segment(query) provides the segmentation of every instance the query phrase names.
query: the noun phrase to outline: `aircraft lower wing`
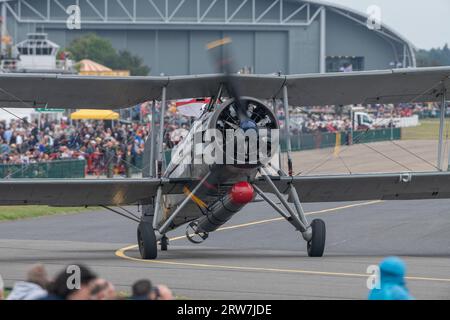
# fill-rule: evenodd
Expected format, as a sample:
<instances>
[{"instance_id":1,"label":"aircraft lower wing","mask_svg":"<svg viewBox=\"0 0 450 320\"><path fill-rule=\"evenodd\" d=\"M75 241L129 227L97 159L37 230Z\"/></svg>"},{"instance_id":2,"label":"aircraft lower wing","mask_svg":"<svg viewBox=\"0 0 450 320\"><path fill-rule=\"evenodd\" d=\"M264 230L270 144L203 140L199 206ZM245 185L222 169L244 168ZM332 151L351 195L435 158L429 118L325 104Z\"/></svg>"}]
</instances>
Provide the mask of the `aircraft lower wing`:
<instances>
[{"instance_id":1,"label":"aircraft lower wing","mask_svg":"<svg viewBox=\"0 0 450 320\"><path fill-rule=\"evenodd\" d=\"M351 201L374 200L402 200L425 199L445 199L450 198L450 173L444 172L431 172L429 173L405 173L371 174L339 175L323 176L273 177L271 178L279 190L286 194L288 190L290 181L297 191L302 202L328 202ZM270 186L261 178L255 183L259 188L266 192L271 192Z\"/></svg>"},{"instance_id":2,"label":"aircraft lower wing","mask_svg":"<svg viewBox=\"0 0 450 320\"><path fill-rule=\"evenodd\" d=\"M0 180L0 205L39 205L62 206L88 206L109 205L148 204L152 197L156 195L158 187L161 186L164 194L173 194L182 193L183 186L192 180L186 181L181 180L174 181L155 179L104 179L100 180L78 179L35 179L31 180L25 179L18 179L16 180Z\"/></svg>"},{"instance_id":3,"label":"aircraft lower wing","mask_svg":"<svg viewBox=\"0 0 450 320\"><path fill-rule=\"evenodd\" d=\"M2 73L0 77L0 101L2 107L17 108L32 108L39 107L77 109L117 109L129 107L151 100L160 100L163 87L167 89L166 98L170 100L213 96L221 84L226 81L224 74L210 75L164 77L95 77L71 75L25 74L14 74ZM288 88L289 104L300 106L323 105L338 105L368 103L432 102L440 100L444 88L450 91L450 67L400 69L343 73L310 74L296 75L231 75L242 96L249 96L260 99L282 98L283 86Z\"/></svg>"},{"instance_id":4,"label":"aircraft lower wing","mask_svg":"<svg viewBox=\"0 0 450 320\"><path fill-rule=\"evenodd\" d=\"M66 179L16 179L18 180L0 180L0 205L40 205L63 206L82 206L148 204L157 191L161 185L163 194L182 194L184 186L196 183L196 179ZM444 172L430 172L428 173L402 173L313 176L284 177L276 176L270 178L282 193L288 194L289 182L294 186L298 193L302 202L327 202L377 200L450 199L450 173ZM269 193L274 192L263 178L258 178L254 183L263 191Z\"/></svg>"}]
</instances>

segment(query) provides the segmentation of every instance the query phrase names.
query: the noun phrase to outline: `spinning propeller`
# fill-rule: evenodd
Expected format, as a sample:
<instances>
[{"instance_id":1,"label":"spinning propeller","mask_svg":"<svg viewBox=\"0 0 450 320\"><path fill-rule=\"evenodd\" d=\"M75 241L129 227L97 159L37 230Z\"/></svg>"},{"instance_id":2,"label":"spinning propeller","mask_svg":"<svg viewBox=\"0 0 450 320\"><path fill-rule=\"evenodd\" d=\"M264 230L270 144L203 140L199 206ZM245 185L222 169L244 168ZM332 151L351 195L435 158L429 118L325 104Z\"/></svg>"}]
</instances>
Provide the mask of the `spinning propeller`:
<instances>
[{"instance_id":1,"label":"spinning propeller","mask_svg":"<svg viewBox=\"0 0 450 320\"><path fill-rule=\"evenodd\" d=\"M227 37L210 43L206 46L210 53L217 71L215 72L224 74L225 80L223 84L228 93L230 98L234 99L233 107L239 122L229 126L233 127L237 124L244 132L252 129L258 131L258 126L252 118L249 112L248 100L242 100L236 82L231 75L236 69L233 62L230 46L232 42L231 38Z\"/></svg>"},{"instance_id":2,"label":"spinning propeller","mask_svg":"<svg viewBox=\"0 0 450 320\"><path fill-rule=\"evenodd\" d=\"M236 130L240 129L246 132L253 129L259 137L263 129L278 129L277 121L274 115L268 107L263 103L255 99L249 98L242 98L236 78L232 76L238 68L234 65L230 48L231 38L225 38L209 43L207 46L217 72L224 74L224 78L223 87L227 92L232 101L226 102L222 105L223 109L217 119L216 128L222 131L223 137L226 137L226 129L231 129ZM272 150L272 138L270 130L268 130L268 135L261 139L268 145L268 150ZM258 154L258 150L253 149L248 152Z\"/></svg>"}]
</instances>

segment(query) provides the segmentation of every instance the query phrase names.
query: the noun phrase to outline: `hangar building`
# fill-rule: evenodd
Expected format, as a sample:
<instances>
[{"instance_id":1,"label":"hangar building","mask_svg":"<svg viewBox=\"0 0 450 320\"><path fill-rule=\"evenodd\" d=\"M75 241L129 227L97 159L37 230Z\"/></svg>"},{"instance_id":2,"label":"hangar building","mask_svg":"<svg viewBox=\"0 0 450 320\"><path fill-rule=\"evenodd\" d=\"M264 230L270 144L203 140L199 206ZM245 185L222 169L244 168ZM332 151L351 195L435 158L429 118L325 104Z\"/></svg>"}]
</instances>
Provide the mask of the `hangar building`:
<instances>
[{"instance_id":1,"label":"hangar building","mask_svg":"<svg viewBox=\"0 0 450 320\"><path fill-rule=\"evenodd\" d=\"M259 74L280 72L284 74L311 73L341 71L349 66L353 71L383 69L402 66L406 67L415 66L414 48L409 41L387 26L372 30L368 28L366 15L344 7L319 1L281 0L1 0L2 14L8 32L16 44L26 39L28 33L43 31L49 34L49 39L63 47L79 36L92 32L109 39L117 49L126 49L142 57L151 70L151 75L213 74L214 70L204 46L209 42L227 36L233 38L233 53L239 70ZM75 4L79 5L81 17L81 30L71 30L67 28L68 13L66 8Z\"/></svg>"}]
</instances>

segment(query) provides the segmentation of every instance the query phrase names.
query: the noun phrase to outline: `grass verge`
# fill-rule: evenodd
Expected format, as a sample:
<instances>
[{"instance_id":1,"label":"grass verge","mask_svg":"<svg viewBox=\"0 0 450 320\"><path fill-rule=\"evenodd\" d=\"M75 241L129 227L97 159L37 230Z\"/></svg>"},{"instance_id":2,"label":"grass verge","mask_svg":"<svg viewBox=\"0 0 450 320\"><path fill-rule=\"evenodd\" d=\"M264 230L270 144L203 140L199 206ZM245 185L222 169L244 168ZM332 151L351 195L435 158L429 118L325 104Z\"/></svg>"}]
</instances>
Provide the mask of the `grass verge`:
<instances>
[{"instance_id":1,"label":"grass verge","mask_svg":"<svg viewBox=\"0 0 450 320\"><path fill-rule=\"evenodd\" d=\"M424 120L420 120L421 125L416 127L404 128L402 130L402 140L437 140L439 135L439 119L428 119ZM444 135L446 135L448 131L448 124L450 119L446 119L446 126L445 130Z\"/></svg>"},{"instance_id":2,"label":"grass verge","mask_svg":"<svg viewBox=\"0 0 450 320\"><path fill-rule=\"evenodd\" d=\"M59 207L37 206L0 206L0 221L9 221L29 218L33 218L45 216L57 215L82 212L88 210L88 209L76 207Z\"/></svg>"}]
</instances>

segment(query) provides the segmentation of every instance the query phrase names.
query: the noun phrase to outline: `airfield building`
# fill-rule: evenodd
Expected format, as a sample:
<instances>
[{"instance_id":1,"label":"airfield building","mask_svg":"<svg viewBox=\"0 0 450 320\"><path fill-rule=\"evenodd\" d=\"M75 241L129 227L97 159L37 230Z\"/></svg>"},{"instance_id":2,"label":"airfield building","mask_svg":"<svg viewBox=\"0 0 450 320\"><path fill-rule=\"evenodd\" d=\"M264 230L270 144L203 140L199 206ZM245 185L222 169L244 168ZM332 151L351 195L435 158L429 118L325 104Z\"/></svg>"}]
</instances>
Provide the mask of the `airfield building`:
<instances>
[{"instance_id":1,"label":"airfield building","mask_svg":"<svg viewBox=\"0 0 450 320\"><path fill-rule=\"evenodd\" d=\"M140 56L151 69L151 75L212 74L214 70L205 47L208 42L228 36L233 40L233 51L238 71L249 73L280 73L287 74L371 70L415 66L414 48L409 41L387 26L374 24L366 15L344 7L319 1L278 0L67 0L0 0L4 25L2 33L8 33L16 43L26 40L29 33L44 32L59 46L64 47L77 37L93 32L111 40L116 49L129 51ZM78 2L81 21L79 30L76 24L77 10L70 6Z\"/></svg>"}]
</instances>

